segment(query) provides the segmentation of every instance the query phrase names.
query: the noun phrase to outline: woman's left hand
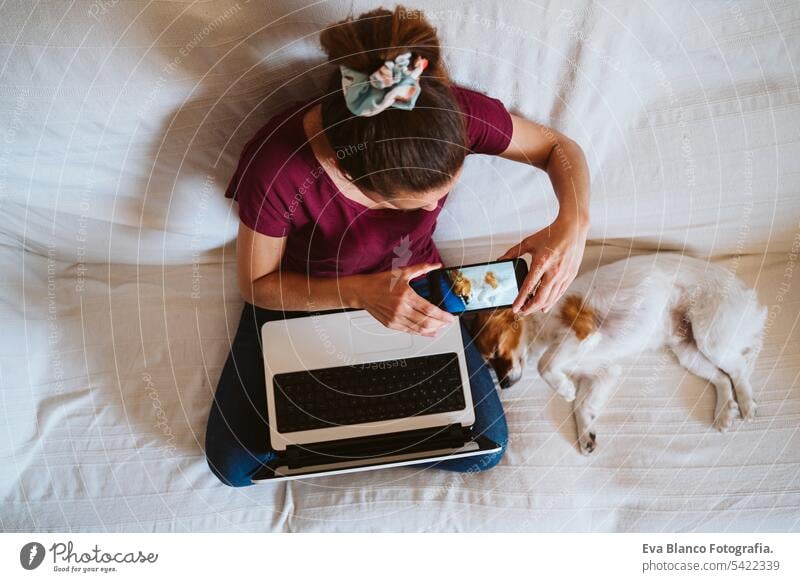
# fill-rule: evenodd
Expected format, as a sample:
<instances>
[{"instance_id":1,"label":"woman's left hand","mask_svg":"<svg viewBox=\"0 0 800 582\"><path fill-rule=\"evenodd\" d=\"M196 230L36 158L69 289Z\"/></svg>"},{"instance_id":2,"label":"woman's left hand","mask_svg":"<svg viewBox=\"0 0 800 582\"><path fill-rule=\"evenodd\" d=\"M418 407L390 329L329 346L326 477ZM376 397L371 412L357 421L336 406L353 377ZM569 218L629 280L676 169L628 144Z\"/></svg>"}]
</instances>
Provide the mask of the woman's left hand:
<instances>
[{"instance_id":1,"label":"woman's left hand","mask_svg":"<svg viewBox=\"0 0 800 582\"><path fill-rule=\"evenodd\" d=\"M583 256L588 230L588 223L559 216L550 226L527 237L503 255L500 260L511 259L529 252L532 257L530 270L512 307L513 312L527 316L537 310L547 311L564 293L577 274Z\"/></svg>"}]
</instances>

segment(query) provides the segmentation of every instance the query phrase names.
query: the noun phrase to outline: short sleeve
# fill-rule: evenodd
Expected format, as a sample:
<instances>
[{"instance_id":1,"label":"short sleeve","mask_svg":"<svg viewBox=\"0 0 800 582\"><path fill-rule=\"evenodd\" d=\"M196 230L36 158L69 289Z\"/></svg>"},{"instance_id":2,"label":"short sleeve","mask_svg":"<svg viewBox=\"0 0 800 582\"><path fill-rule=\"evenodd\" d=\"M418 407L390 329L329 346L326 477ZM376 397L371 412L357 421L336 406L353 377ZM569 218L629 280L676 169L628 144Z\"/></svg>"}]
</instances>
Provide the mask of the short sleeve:
<instances>
[{"instance_id":1,"label":"short sleeve","mask_svg":"<svg viewBox=\"0 0 800 582\"><path fill-rule=\"evenodd\" d=\"M498 155L507 149L511 141L513 129L511 115L500 100L462 87L454 86L452 90L466 118L468 147L471 153Z\"/></svg>"},{"instance_id":2,"label":"short sleeve","mask_svg":"<svg viewBox=\"0 0 800 582\"><path fill-rule=\"evenodd\" d=\"M238 202L240 219L248 228L267 236L282 238L287 236L292 231L290 206L292 202L292 189L290 185L290 170L284 165L274 163L280 156L274 156L269 144L265 144L259 139L254 139L245 147L236 170L227 188L226 197L233 198Z\"/></svg>"},{"instance_id":3,"label":"short sleeve","mask_svg":"<svg viewBox=\"0 0 800 582\"><path fill-rule=\"evenodd\" d=\"M274 188L269 188L264 179L249 168L235 184L233 179L229 188L234 188L234 196L239 206L239 218L247 227L261 234L268 236L280 238L287 236L291 229L289 209Z\"/></svg>"}]
</instances>

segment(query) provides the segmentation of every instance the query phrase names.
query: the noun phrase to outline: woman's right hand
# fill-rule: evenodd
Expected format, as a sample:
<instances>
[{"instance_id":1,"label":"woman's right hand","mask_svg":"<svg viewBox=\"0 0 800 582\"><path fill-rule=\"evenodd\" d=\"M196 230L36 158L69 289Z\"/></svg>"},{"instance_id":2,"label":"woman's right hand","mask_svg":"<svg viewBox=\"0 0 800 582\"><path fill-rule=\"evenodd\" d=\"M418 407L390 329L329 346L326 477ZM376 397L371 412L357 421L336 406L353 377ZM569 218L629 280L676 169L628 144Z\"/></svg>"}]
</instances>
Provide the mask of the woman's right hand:
<instances>
[{"instance_id":1,"label":"woman's right hand","mask_svg":"<svg viewBox=\"0 0 800 582\"><path fill-rule=\"evenodd\" d=\"M396 330L431 337L435 337L437 331L454 320L453 315L437 307L419 295L410 287L409 282L414 278L441 267L441 264L419 264L413 266L375 274L354 277L354 286L355 306L368 312L385 326Z\"/></svg>"}]
</instances>

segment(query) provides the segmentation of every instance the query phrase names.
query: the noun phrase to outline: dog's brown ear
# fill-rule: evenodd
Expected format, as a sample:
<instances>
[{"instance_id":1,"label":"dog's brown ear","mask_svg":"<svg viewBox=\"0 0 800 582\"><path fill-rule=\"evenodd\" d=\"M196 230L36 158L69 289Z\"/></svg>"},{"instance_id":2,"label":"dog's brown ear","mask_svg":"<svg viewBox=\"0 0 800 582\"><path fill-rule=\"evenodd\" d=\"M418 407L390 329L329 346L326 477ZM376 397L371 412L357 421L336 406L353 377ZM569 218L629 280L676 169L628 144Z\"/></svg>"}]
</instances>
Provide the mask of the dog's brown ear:
<instances>
[{"instance_id":1,"label":"dog's brown ear","mask_svg":"<svg viewBox=\"0 0 800 582\"><path fill-rule=\"evenodd\" d=\"M478 312L470 315L469 319L466 323L477 346L482 355L487 359L497 355L509 354L518 346L522 333L522 326L517 315L509 308Z\"/></svg>"},{"instance_id":2,"label":"dog's brown ear","mask_svg":"<svg viewBox=\"0 0 800 582\"><path fill-rule=\"evenodd\" d=\"M509 309L473 313L467 323L477 348L494 369L502 386L507 387L511 385L508 376L514 365L514 355L522 339L523 327L517 315Z\"/></svg>"},{"instance_id":3,"label":"dog's brown ear","mask_svg":"<svg viewBox=\"0 0 800 582\"><path fill-rule=\"evenodd\" d=\"M513 361L504 358L496 357L490 359L489 363L494 370L496 374L501 387L502 388L509 388L517 381L510 379L510 375L513 369Z\"/></svg>"},{"instance_id":4,"label":"dog's brown ear","mask_svg":"<svg viewBox=\"0 0 800 582\"><path fill-rule=\"evenodd\" d=\"M492 317L493 312L483 311L478 313L465 314L462 318L465 322L475 344L482 356L487 360L493 357L495 352L498 340L498 332L496 324L492 321Z\"/></svg>"}]
</instances>

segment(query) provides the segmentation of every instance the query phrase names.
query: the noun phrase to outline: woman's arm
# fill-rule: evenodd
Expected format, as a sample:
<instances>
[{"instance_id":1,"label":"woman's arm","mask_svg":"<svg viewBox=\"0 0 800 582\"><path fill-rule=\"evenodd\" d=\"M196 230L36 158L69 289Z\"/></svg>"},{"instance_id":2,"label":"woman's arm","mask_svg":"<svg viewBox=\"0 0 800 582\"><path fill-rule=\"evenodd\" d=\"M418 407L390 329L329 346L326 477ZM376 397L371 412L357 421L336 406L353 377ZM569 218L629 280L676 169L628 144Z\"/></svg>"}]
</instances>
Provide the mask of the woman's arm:
<instances>
[{"instance_id":1,"label":"woman's arm","mask_svg":"<svg viewBox=\"0 0 800 582\"><path fill-rule=\"evenodd\" d=\"M289 311L313 311L343 308L365 309L387 327L412 333L433 336L440 327L452 321L453 316L439 309L415 293L408 284L411 279L441 266L428 264L416 265L391 272L330 278L309 277L304 274L278 270L286 245L286 238L276 238L257 233L240 222L237 243L237 273L240 292L247 302L266 309Z\"/></svg>"},{"instance_id":2,"label":"woman's arm","mask_svg":"<svg viewBox=\"0 0 800 582\"><path fill-rule=\"evenodd\" d=\"M501 157L533 165L547 172L559 203L559 211L556 220L548 227L526 238L502 255L502 259L517 257L527 252L532 255L531 269L512 308L516 312L526 316L536 310L547 310L561 297L575 277L583 256L589 225L590 176L583 151L577 143L555 130L513 115L513 133L510 145Z\"/></svg>"},{"instance_id":3,"label":"woman's arm","mask_svg":"<svg viewBox=\"0 0 800 582\"><path fill-rule=\"evenodd\" d=\"M354 307L352 294L347 287L349 283L344 279L309 278L299 273L279 272L278 268L285 250L286 238L276 238L257 233L240 222L237 240L237 273L239 289L243 297L247 302L266 309L289 311L307 311ZM345 289L341 289L344 282Z\"/></svg>"}]
</instances>

